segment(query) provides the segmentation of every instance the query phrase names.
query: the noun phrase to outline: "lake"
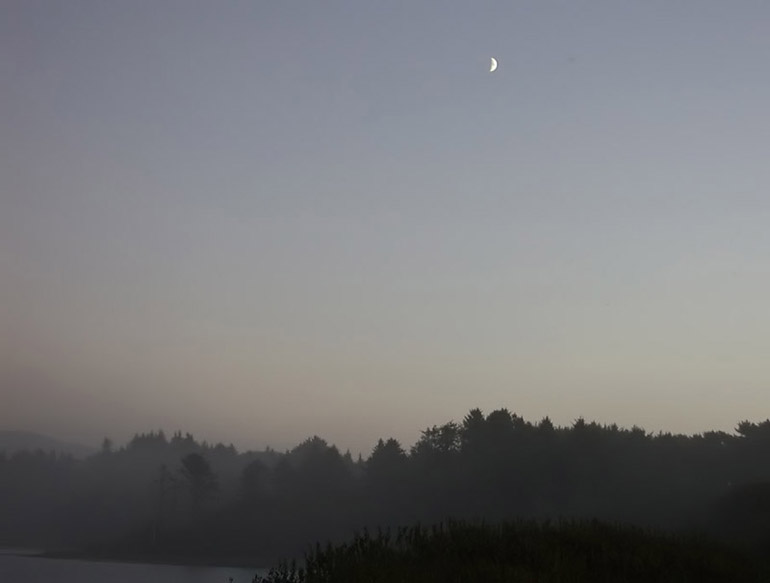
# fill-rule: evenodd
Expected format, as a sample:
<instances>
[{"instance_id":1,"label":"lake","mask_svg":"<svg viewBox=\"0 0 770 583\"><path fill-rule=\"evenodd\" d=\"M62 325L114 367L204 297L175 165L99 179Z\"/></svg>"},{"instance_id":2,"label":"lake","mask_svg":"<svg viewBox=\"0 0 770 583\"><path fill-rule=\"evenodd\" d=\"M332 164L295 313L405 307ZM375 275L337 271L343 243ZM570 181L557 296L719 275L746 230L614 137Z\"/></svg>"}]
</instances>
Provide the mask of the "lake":
<instances>
[{"instance_id":1,"label":"lake","mask_svg":"<svg viewBox=\"0 0 770 583\"><path fill-rule=\"evenodd\" d=\"M252 569L221 567L181 566L110 562L96 562L80 560L41 558L34 556L18 556L0 553L0 582L7 583L192 583L228 583L230 576L234 583L251 583L255 574L266 575L267 569Z\"/></svg>"}]
</instances>

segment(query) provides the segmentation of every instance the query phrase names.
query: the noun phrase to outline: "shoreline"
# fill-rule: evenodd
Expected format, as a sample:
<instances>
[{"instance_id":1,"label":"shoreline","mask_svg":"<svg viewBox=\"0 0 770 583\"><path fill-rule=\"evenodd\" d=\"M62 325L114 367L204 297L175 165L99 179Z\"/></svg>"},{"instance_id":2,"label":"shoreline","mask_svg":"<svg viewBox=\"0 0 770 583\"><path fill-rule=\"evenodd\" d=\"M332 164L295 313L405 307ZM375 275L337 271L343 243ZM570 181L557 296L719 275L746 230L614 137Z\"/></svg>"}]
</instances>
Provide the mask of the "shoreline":
<instances>
[{"instance_id":1,"label":"shoreline","mask_svg":"<svg viewBox=\"0 0 770 583\"><path fill-rule=\"evenodd\" d=\"M52 559L77 560L92 562L104 562L134 564L144 564L178 566L187 566L221 568L229 568L252 569L256 571L268 571L271 567L268 561L253 560L247 557L212 557L146 554L137 553L121 554L109 554L95 553L79 550L50 550L30 551L20 550L20 552L7 552L3 554L18 556ZM259 562L263 566L255 566Z\"/></svg>"},{"instance_id":2,"label":"shoreline","mask_svg":"<svg viewBox=\"0 0 770 583\"><path fill-rule=\"evenodd\" d=\"M0 556L17 556L38 557L46 552L42 549L33 549L22 547L2 547L0 550Z\"/></svg>"}]
</instances>

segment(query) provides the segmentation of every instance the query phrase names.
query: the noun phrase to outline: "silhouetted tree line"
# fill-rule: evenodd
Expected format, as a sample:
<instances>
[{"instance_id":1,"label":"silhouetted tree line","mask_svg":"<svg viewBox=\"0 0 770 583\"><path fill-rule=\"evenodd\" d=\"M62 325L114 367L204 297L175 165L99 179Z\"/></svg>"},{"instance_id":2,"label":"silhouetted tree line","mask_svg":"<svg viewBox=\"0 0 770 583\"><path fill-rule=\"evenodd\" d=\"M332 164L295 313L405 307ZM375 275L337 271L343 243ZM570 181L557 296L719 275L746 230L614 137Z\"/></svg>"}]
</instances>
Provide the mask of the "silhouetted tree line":
<instances>
[{"instance_id":1,"label":"silhouetted tree line","mask_svg":"<svg viewBox=\"0 0 770 583\"><path fill-rule=\"evenodd\" d=\"M236 497L242 468L258 458L271 465L279 455L271 450L239 454L232 445L199 443L189 434L175 433L168 439L163 431L138 434L124 447L115 450L110 439L105 439L101 451L84 460L77 460L70 456L41 451L19 452L9 456L0 451L0 544L52 548L78 548L101 541L113 540L124 534L142 529L152 532L156 541L163 530L189 524L193 518L215 510ZM211 475L205 476L207 466Z\"/></svg>"},{"instance_id":2,"label":"silhouetted tree line","mask_svg":"<svg viewBox=\"0 0 770 583\"><path fill-rule=\"evenodd\" d=\"M175 433L169 440L162 431L136 435L127 445L117 450L105 439L101 452L81 461L42 452L0 455L0 544L91 548L91 552L164 556L269 559L303 552L315 540L345 541L360 527L430 524L449 519L587 518L671 529L702 529L755 545L770 545L770 422L741 422L733 434L711 431L697 435L651 434L638 427L628 429L578 419L569 427L556 427L547 417L534 424L502 408L486 415L474 408L462 421L426 428L408 451L395 438L380 439L367 459L354 460L316 435L283 454L272 451L238 453L232 445L199 443L189 434Z\"/></svg>"}]
</instances>

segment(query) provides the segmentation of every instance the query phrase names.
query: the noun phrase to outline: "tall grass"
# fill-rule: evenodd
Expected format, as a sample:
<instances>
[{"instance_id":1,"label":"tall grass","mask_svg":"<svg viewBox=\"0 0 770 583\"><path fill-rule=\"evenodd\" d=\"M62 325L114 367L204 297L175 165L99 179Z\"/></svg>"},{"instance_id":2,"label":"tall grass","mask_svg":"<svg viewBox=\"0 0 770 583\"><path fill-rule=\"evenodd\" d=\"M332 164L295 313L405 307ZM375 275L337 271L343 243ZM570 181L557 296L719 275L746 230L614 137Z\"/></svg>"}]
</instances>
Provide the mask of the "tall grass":
<instances>
[{"instance_id":1,"label":"tall grass","mask_svg":"<svg viewBox=\"0 0 770 583\"><path fill-rule=\"evenodd\" d=\"M283 561L264 578L255 577L257 583L457 583L464 582L505 583L653 583L734 583L770 581L762 567L735 550L702 537L665 534L627 526L610 525L596 521L561 521L557 523L518 521L494 525L452 521L438 525L403 527L396 530L362 531L349 542L337 545L317 546L305 555L304 565Z\"/></svg>"}]
</instances>

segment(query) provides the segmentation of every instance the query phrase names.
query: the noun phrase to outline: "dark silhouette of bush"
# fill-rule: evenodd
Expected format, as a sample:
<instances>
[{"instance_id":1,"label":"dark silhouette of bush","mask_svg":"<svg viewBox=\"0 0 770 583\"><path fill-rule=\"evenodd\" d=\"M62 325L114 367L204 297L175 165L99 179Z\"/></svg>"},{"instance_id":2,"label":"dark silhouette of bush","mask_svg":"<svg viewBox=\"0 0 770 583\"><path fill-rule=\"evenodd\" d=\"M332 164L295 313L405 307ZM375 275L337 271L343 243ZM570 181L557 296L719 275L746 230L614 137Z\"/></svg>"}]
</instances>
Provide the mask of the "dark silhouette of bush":
<instances>
[{"instance_id":1,"label":"dark silhouette of bush","mask_svg":"<svg viewBox=\"0 0 770 583\"><path fill-rule=\"evenodd\" d=\"M426 527L420 526L377 531L374 535L365 530L350 541L335 545L317 546L306 554L303 563L282 562L264 578L254 577L256 583L341 583L365 581L369 583L481 582L498 583L534 581L542 583L583 582L644 583L659 582L682 583L738 583L767 581L768 571L734 550L695 536L676 536L597 522L562 521L557 524L517 521L495 525L454 522Z\"/></svg>"}]
</instances>

